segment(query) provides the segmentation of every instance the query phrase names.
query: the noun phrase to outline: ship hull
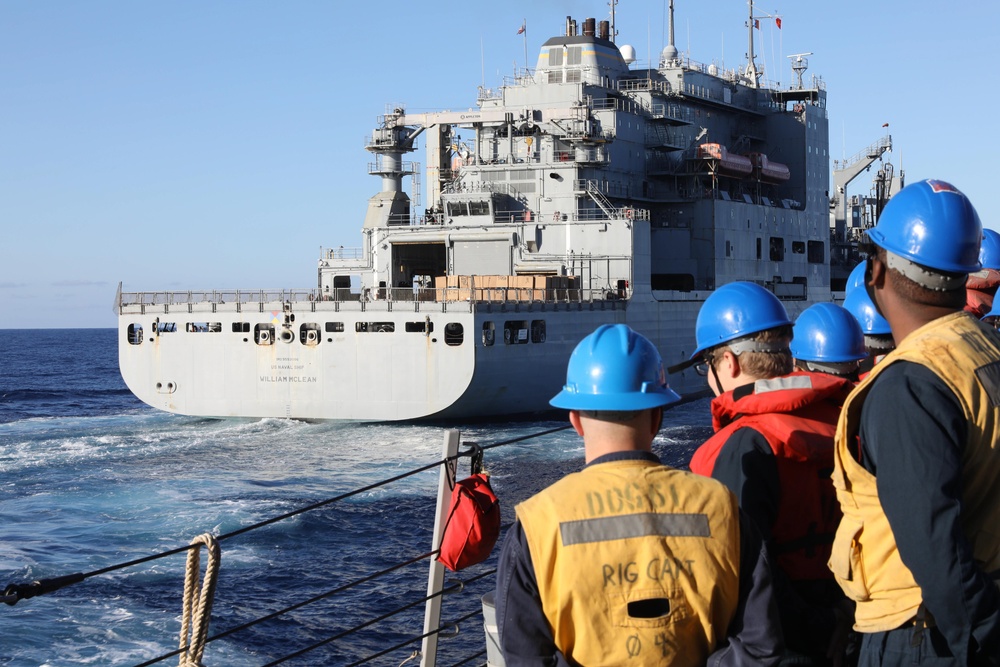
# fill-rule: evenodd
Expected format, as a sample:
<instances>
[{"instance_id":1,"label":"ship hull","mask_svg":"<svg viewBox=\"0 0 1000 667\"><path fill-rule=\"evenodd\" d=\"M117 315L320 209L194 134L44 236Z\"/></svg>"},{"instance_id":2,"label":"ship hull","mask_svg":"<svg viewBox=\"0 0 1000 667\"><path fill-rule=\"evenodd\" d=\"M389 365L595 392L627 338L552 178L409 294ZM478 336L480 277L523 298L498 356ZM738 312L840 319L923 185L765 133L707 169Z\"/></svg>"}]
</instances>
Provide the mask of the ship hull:
<instances>
[{"instance_id":1,"label":"ship hull","mask_svg":"<svg viewBox=\"0 0 1000 667\"><path fill-rule=\"evenodd\" d=\"M562 388L567 361L576 343L601 324L624 323L643 333L656 344L667 366L687 358L694 349L694 325L704 295L690 294L684 299L657 300L649 293L621 301L509 303L450 302L370 303L284 302L232 305L202 302L166 305L122 305L119 352L121 373L129 389L148 405L168 412L206 417L281 418L312 420L400 421L435 419L469 419L536 413L549 410L548 400ZM671 387L684 394L705 389L704 380L689 370L670 377ZM254 339L259 325L277 330L269 343ZM807 302L787 302L790 314L798 313Z\"/></svg>"}]
</instances>

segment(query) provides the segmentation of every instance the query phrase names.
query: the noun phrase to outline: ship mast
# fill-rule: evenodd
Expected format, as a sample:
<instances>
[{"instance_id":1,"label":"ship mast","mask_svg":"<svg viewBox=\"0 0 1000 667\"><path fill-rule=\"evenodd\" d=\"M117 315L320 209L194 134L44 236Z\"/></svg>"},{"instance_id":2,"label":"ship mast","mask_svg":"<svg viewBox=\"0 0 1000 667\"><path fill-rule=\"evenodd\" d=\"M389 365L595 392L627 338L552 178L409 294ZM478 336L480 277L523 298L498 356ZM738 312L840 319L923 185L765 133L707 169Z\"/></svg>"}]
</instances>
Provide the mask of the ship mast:
<instances>
[{"instance_id":1,"label":"ship mast","mask_svg":"<svg viewBox=\"0 0 1000 667\"><path fill-rule=\"evenodd\" d=\"M617 4L618 0L609 0L610 12L610 39L612 43L615 43L615 38L617 34L617 31L615 27L615 8Z\"/></svg>"},{"instance_id":2,"label":"ship mast","mask_svg":"<svg viewBox=\"0 0 1000 667\"><path fill-rule=\"evenodd\" d=\"M754 42L754 36L755 22L753 8L753 0L748 0L749 9L748 34L748 63L745 72L745 76L750 82L751 88L758 88L760 73L757 68L755 63Z\"/></svg>"}]
</instances>

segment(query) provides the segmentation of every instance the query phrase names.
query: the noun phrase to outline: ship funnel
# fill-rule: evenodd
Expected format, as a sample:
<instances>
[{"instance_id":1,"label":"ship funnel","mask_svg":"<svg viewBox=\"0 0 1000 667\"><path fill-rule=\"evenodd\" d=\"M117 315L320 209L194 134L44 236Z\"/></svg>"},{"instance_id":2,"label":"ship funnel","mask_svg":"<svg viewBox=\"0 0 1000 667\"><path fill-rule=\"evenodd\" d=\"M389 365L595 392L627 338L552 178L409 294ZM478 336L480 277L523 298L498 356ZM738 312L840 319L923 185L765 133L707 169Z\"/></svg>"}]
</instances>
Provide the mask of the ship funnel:
<instances>
[{"instance_id":1,"label":"ship funnel","mask_svg":"<svg viewBox=\"0 0 1000 667\"><path fill-rule=\"evenodd\" d=\"M596 20L593 18L586 18L584 21L583 32L584 36L594 37L596 33L595 29L596 27Z\"/></svg>"},{"instance_id":2,"label":"ship funnel","mask_svg":"<svg viewBox=\"0 0 1000 667\"><path fill-rule=\"evenodd\" d=\"M606 40L609 39L609 34L610 25L608 20L602 20L599 24L599 31L598 36L602 39Z\"/></svg>"},{"instance_id":3,"label":"ship funnel","mask_svg":"<svg viewBox=\"0 0 1000 667\"><path fill-rule=\"evenodd\" d=\"M571 16L567 16L566 19L565 36L573 36L573 31L572 24L573 22Z\"/></svg>"}]
</instances>

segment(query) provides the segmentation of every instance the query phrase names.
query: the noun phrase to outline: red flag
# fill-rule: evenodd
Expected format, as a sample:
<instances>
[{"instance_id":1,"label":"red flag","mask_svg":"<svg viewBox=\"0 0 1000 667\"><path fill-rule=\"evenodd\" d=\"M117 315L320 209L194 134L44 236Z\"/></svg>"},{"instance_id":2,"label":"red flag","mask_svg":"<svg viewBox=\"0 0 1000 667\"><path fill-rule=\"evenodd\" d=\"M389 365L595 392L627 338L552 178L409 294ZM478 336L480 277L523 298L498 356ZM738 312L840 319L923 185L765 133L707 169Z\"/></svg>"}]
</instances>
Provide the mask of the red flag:
<instances>
[{"instance_id":1,"label":"red flag","mask_svg":"<svg viewBox=\"0 0 1000 667\"><path fill-rule=\"evenodd\" d=\"M523 22L521 27L518 29L517 33L518 35L523 34L526 30L526 22L527 21Z\"/></svg>"},{"instance_id":2,"label":"red flag","mask_svg":"<svg viewBox=\"0 0 1000 667\"><path fill-rule=\"evenodd\" d=\"M782 23L782 21L780 17L776 18L775 17L775 22L778 29L781 29Z\"/></svg>"},{"instance_id":3,"label":"red flag","mask_svg":"<svg viewBox=\"0 0 1000 667\"><path fill-rule=\"evenodd\" d=\"M754 28L759 29L760 27L759 22L760 21L755 19L754 22Z\"/></svg>"},{"instance_id":4,"label":"red flag","mask_svg":"<svg viewBox=\"0 0 1000 667\"><path fill-rule=\"evenodd\" d=\"M889 123L885 123L881 126L884 127L889 127Z\"/></svg>"}]
</instances>

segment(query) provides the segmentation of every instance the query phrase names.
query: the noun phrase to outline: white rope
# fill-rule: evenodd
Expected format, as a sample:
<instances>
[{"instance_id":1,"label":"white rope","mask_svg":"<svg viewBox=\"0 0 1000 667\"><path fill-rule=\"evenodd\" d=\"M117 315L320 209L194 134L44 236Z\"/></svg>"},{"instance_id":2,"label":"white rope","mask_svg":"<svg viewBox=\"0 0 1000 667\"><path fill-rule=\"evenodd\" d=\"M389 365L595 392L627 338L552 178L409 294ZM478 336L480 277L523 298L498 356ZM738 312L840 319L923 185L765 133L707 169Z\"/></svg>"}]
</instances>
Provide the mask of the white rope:
<instances>
[{"instance_id":1,"label":"white rope","mask_svg":"<svg viewBox=\"0 0 1000 667\"><path fill-rule=\"evenodd\" d=\"M217 540L213 535L206 533L193 538L191 544L204 544L208 552L208 558L199 598L195 599L200 571L200 547L189 549L184 584L182 625L179 646L182 650L178 667L203 667L201 661L208 633L208 629L221 558L221 551Z\"/></svg>"}]
</instances>

